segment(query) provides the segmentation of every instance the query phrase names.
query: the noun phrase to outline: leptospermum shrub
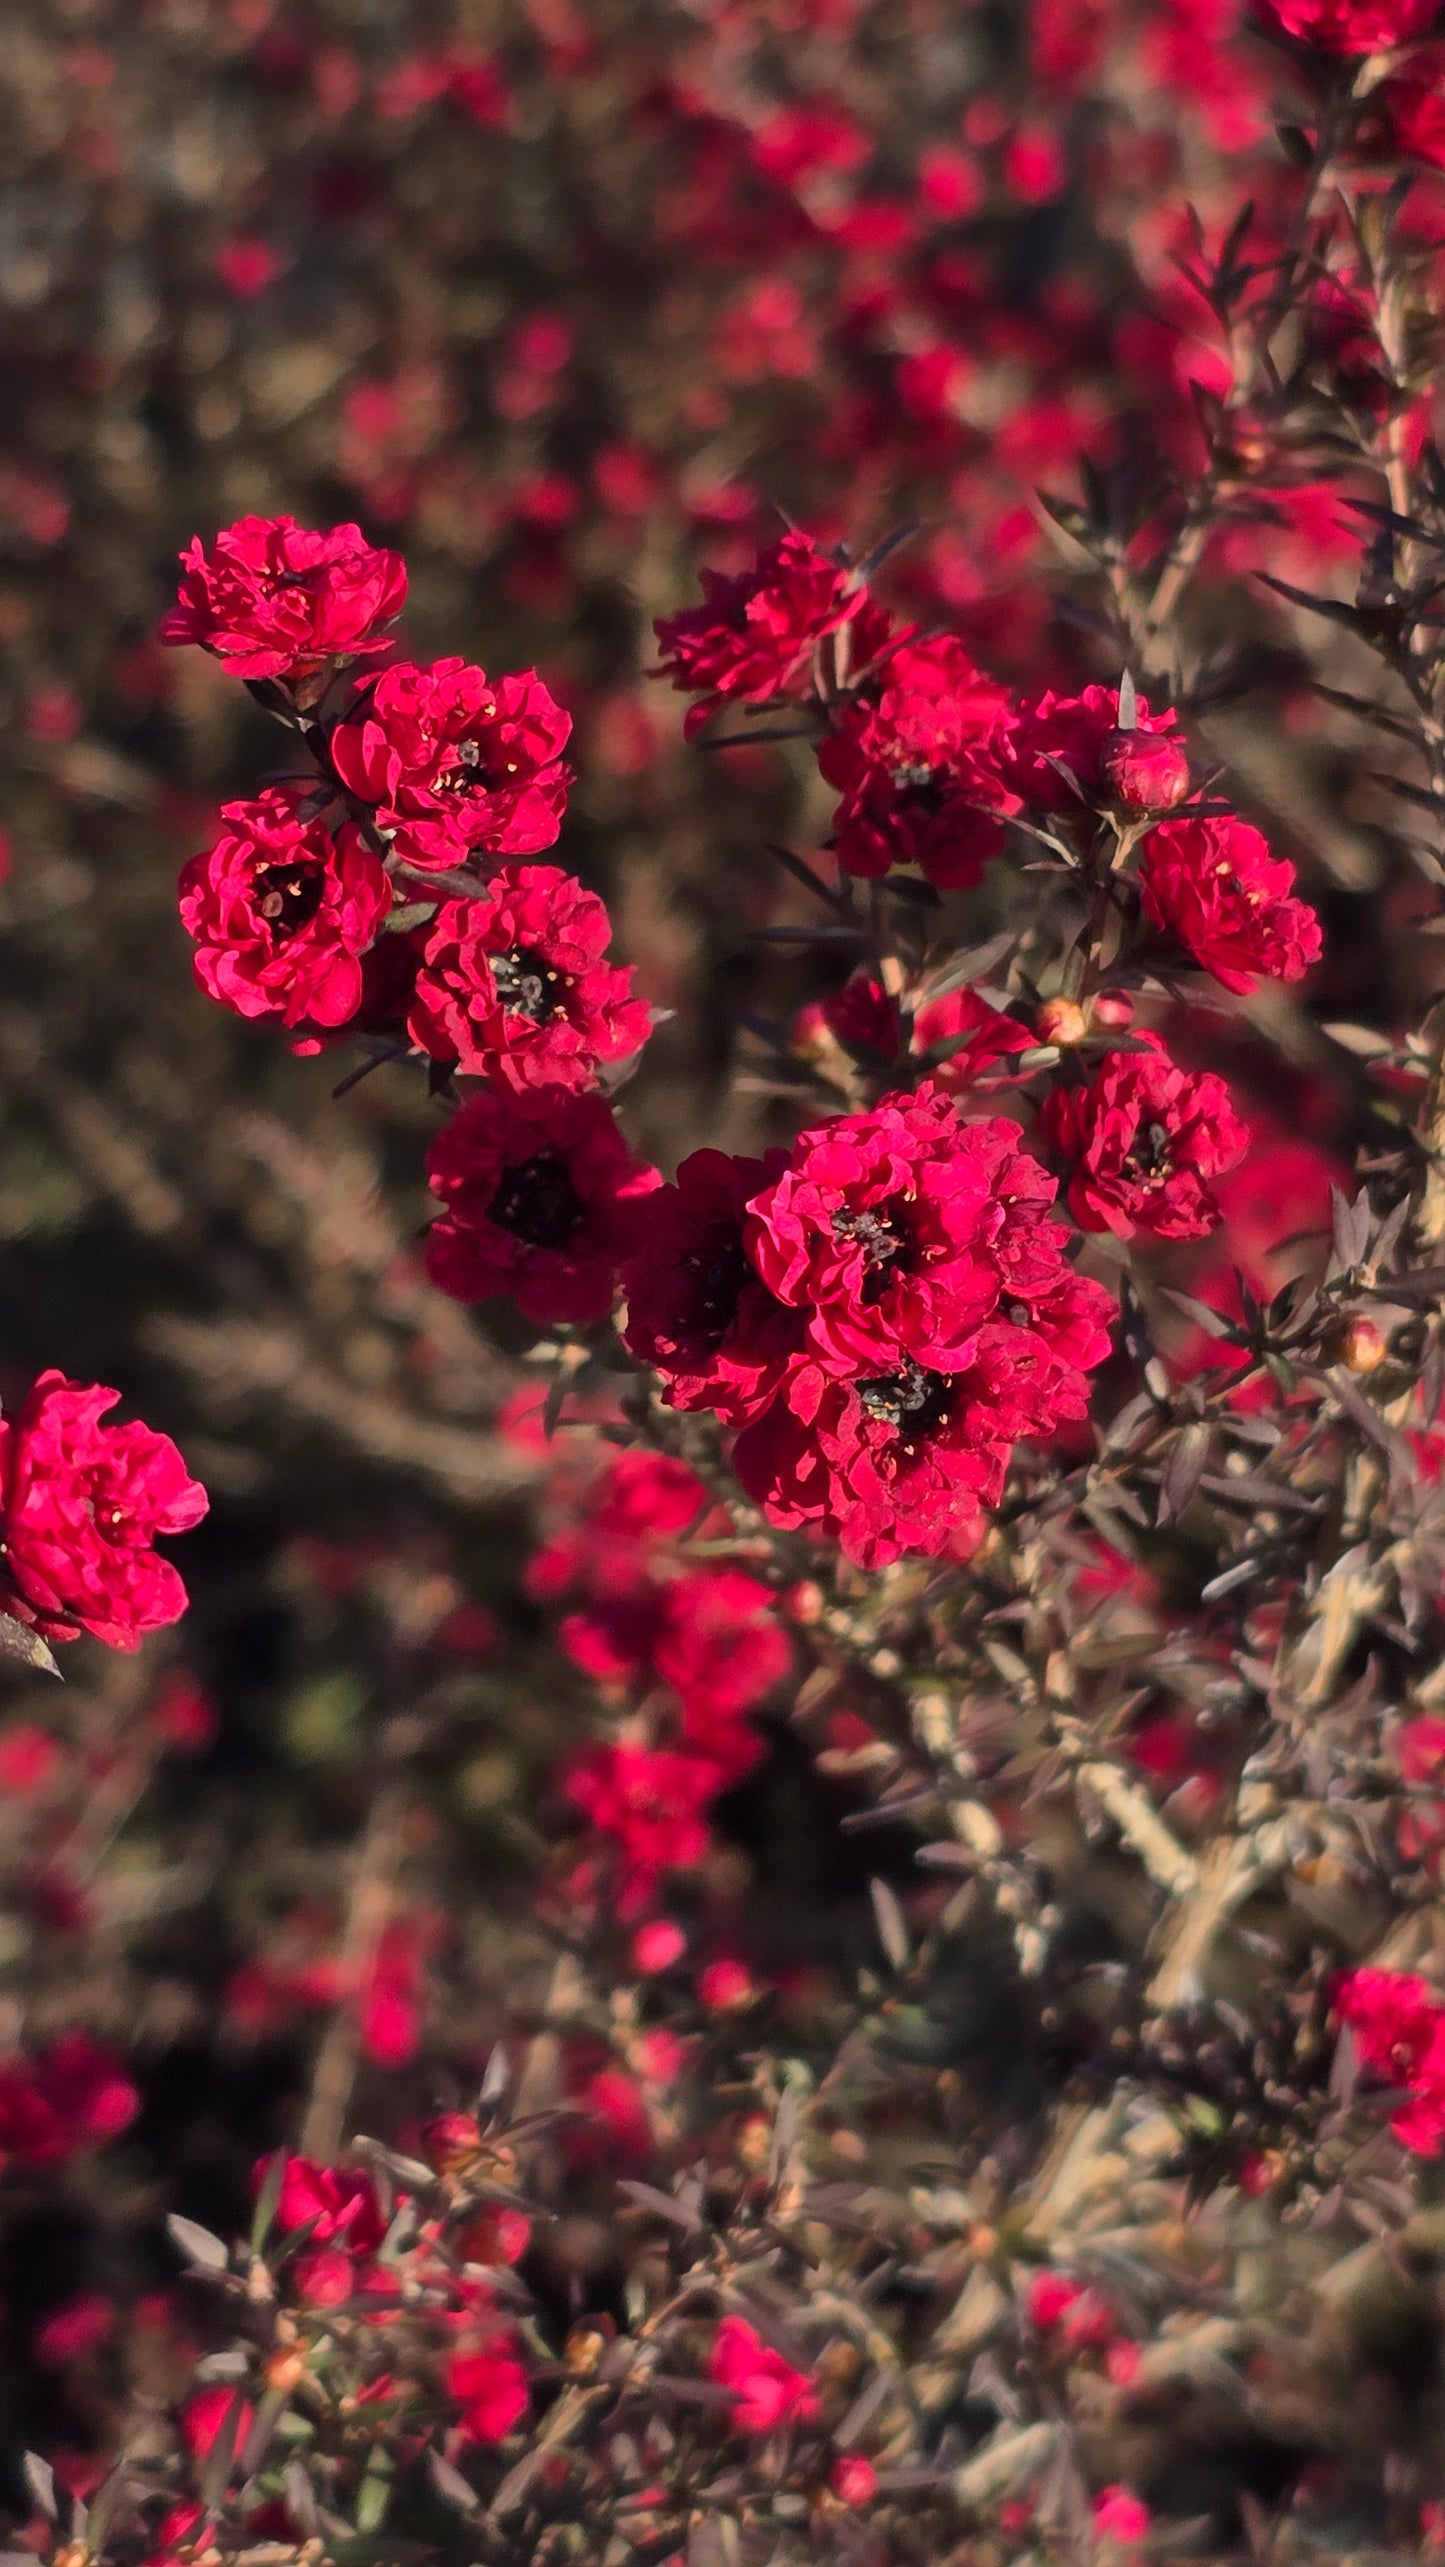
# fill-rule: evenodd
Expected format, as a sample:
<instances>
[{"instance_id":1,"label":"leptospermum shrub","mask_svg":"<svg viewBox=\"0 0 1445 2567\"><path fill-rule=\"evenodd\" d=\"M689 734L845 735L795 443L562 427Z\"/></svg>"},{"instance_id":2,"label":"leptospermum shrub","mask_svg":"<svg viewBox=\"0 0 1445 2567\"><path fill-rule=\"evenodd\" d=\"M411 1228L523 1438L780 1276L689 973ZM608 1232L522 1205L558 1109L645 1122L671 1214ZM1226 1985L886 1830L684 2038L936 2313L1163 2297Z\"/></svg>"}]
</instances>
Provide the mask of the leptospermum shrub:
<instances>
[{"instance_id":1,"label":"leptospermum shrub","mask_svg":"<svg viewBox=\"0 0 1445 2567\"><path fill-rule=\"evenodd\" d=\"M1257 43L1183 8L1140 12L1141 64L1222 66L1221 119L1279 81L1280 133L1257 196L1172 215L1196 370L1155 307L1133 319L1171 470L1100 469L1035 496L1065 583L1004 636L997 520L931 531L789 527L712 566L657 619L656 688L680 693L693 757L786 764L797 818L759 935L801 978L742 1029L737 1116L659 1169L639 1130L661 1012L568 854L578 752L564 699L534 668L408 657L404 559L358 527L252 515L190 544L163 641L207 652L285 732L277 769L221 809L179 892L199 990L355 1092L425 1091L436 1124L413 1172L425 1275L520 1362L501 1428L534 1495L526 1589L592 1715L537 1793L516 2004L484 2058L453 2018L429 2099L346 2143L357 2076L413 2066L446 1916L394 1893L448 1749L446 1654L499 1643L446 1577L394 1576L386 1595L394 1705L340 1935L299 1910L229 2003L322 2019L308 2106L257 2166L249 2233L233 2245L177 2207L170 2236L188 2296L129 2314L127 2359L94 2391L117 2313L102 2291L55 2312L42 2355L94 2387L87 2447L33 2456L13 2546L63 2567L440 2559L730 2567L795 2558L1415 2557L1445 2545L1437 2360L1444 2113L1445 1507L1445 1082L1441 1008L1362 988L1300 819L1250 785L1259 728L1326 722L1340 790L1399 861L1380 945L1439 924L1445 500L1440 426L1438 12L1415 0L1268 0ZM14 1655L85 1633L126 1650L184 1603L151 1538L184 1532L205 1502L168 1438L106 1421L115 1395L46 1373L3 1434L4 1602ZM788 1948L758 1932L736 1863L747 1793L788 1756L836 1793L841 1833L880 1844L868 1939L830 1949L799 1885ZM6 2181L53 2182L128 2130L140 2093L101 2028L29 2032L0 2071ZM87 1785L23 1727L3 1742L27 1896L61 1914ZM968 403L968 359L943 336L833 430L891 467L899 393L921 435ZM209 1715L181 1686L137 1694L93 1783L129 1806L156 1748L199 1744ZM841 105L786 113L767 167L818 181L817 231L868 136ZM661 81L650 110L693 137L693 187L732 203L729 133ZM1071 96L1108 13L1039 12L1039 79ZM434 92L483 122L506 115L500 72L438 54ZM919 172L936 213L967 223L974 163L957 150ZM849 258L897 250L882 194L833 223ZM1012 184L1047 200L1050 134L1014 123ZM934 270L952 325L985 289L962 246ZM772 12L800 60L833 12ZM880 311L854 274L840 334L865 340ZM513 394L567 359L534 328Z\"/></svg>"}]
</instances>

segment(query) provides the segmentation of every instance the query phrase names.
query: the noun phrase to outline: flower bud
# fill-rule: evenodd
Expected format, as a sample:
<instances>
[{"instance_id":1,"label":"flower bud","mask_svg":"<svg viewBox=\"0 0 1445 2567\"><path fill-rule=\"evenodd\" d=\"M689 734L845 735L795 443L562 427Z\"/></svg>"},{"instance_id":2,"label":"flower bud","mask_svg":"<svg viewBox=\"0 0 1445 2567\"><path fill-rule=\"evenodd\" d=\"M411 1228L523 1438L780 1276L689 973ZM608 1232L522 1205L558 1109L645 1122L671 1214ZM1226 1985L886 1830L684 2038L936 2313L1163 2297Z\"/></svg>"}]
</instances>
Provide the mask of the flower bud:
<instances>
[{"instance_id":1,"label":"flower bud","mask_svg":"<svg viewBox=\"0 0 1445 2567\"><path fill-rule=\"evenodd\" d=\"M1388 1349L1386 1338L1377 1324L1367 1317L1357 1316L1344 1323L1336 1342L1336 1358L1351 1374L1370 1375L1386 1360Z\"/></svg>"},{"instance_id":2,"label":"flower bud","mask_svg":"<svg viewBox=\"0 0 1445 2567\"><path fill-rule=\"evenodd\" d=\"M264 2375L267 2390L287 2396L298 2386L306 2371L305 2358L298 2350L284 2349L272 2353L265 2366Z\"/></svg>"},{"instance_id":3,"label":"flower bud","mask_svg":"<svg viewBox=\"0 0 1445 2567\"><path fill-rule=\"evenodd\" d=\"M1099 993L1093 1004L1093 1018L1096 1025L1112 1032L1125 1031L1133 1025L1135 1012L1133 1001L1127 992L1116 990L1107 990Z\"/></svg>"},{"instance_id":4,"label":"flower bud","mask_svg":"<svg viewBox=\"0 0 1445 2567\"><path fill-rule=\"evenodd\" d=\"M575 2380L589 2380L596 2374L607 2351L608 2338L596 2324L574 2325L566 2340L563 2359L569 2376Z\"/></svg>"},{"instance_id":5,"label":"flower bud","mask_svg":"<svg viewBox=\"0 0 1445 2567\"><path fill-rule=\"evenodd\" d=\"M781 1601L785 1610L793 1620L806 1627L818 1623L825 1609L826 1599L822 1589L814 1579L800 1579L784 1590Z\"/></svg>"},{"instance_id":6,"label":"flower bud","mask_svg":"<svg viewBox=\"0 0 1445 2567\"><path fill-rule=\"evenodd\" d=\"M651 1975L668 1970L680 1959L686 1948L686 1936L672 1920L657 1918L649 1921L637 1929L632 1941L630 1955L632 1966L642 1975Z\"/></svg>"},{"instance_id":7,"label":"flower bud","mask_svg":"<svg viewBox=\"0 0 1445 2567\"><path fill-rule=\"evenodd\" d=\"M703 2005L712 2011L725 2012L739 2011L753 2003L756 1993L751 1975L744 1964L735 1959L721 1959L708 1965L701 1973L697 1985L697 1993Z\"/></svg>"},{"instance_id":8,"label":"flower bud","mask_svg":"<svg viewBox=\"0 0 1445 2567\"><path fill-rule=\"evenodd\" d=\"M830 2472L828 2484L831 2492L840 2503L852 2507L865 2505L873 2498L877 2487L877 2475L874 2466L865 2454L857 2452L843 2452L836 2459Z\"/></svg>"},{"instance_id":9,"label":"flower bud","mask_svg":"<svg viewBox=\"0 0 1445 2567\"><path fill-rule=\"evenodd\" d=\"M1164 811L1177 805L1188 793L1191 781L1187 749L1172 733L1115 729L1105 736L1098 755L1099 778L1117 807L1130 812Z\"/></svg>"},{"instance_id":10,"label":"flower bud","mask_svg":"<svg viewBox=\"0 0 1445 2567\"><path fill-rule=\"evenodd\" d=\"M750 2173L760 2173L768 2163L772 2146L772 2126L767 2117L755 2112L743 2121L736 2132L734 2147L738 2162Z\"/></svg>"},{"instance_id":11,"label":"flower bud","mask_svg":"<svg viewBox=\"0 0 1445 2567\"><path fill-rule=\"evenodd\" d=\"M1088 1033L1088 1019L1083 1009L1076 1000L1061 995L1043 1001L1037 1013L1034 1028L1040 1043L1069 1048L1082 1043Z\"/></svg>"},{"instance_id":12,"label":"flower bud","mask_svg":"<svg viewBox=\"0 0 1445 2567\"><path fill-rule=\"evenodd\" d=\"M421 2134L422 2145L430 2163L439 2174L455 2172L474 2157L481 2145L480 2127L472 2116L461 2112L443 2112L432 2117L424 2124Z\"/></svg>"}]
</instances>

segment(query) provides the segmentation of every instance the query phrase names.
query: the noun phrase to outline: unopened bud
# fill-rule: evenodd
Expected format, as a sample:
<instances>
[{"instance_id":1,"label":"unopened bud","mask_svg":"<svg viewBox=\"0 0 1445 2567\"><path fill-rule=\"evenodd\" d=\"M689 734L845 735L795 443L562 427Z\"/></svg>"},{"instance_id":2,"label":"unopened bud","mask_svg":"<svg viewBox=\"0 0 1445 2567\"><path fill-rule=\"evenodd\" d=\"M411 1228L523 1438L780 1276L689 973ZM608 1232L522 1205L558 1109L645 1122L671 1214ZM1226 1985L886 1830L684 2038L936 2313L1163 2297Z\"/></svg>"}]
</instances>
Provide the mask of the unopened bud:
<instances>
[{"instance_id":1,"label":"unopened bud","mask_svg":"<svg viewBox=\"0 0 1445 2567\"><path fill-rule=\"evenodd\" d=\"M1108 990L1099 993L1093 1003L1093 1018L1096 1025L1113 1032L1126 1030L1133 1025L1135 1012L1133 1000L1126 991Z\"/></svg>"},{"instance_id":2,"label":"unopened bud","mask_svg":"<svg viewBox=\"0 0 1445 2567\"><path fill-rule=\"evenodd\" d=\"M843 2505L851 2507L861 2506L870 2502L877 2489L877 2473L872 2463L864 2453L846 2452L839 2455L831 2469L828 2482L831 2493Z\"/></svg>"},{"instance_id":3,"label":"unopened bud","mask_svg":"<svg viewBox=\"0 0 1445 2567\"><path fill-rule=\"evenodd\" d=\"M607 2350L608 2339L596 2325L578 2325L569 2332L564 2349L564 2361L569 2377L575 2380L589 2380L596 2374Z\"/></svg>"},{"instance_id":4,"label":"unopened bud","mask_svg":"<svg viewBox=\"0 0 1445 2567\"><path fill-rule=\"evenodd\" d=\"M1220 458L1221 462L1244 472L1259 471L1270 461L1272 450L1271 440L1264 430L1237 416L1230 424L1227 446Z\"/></svg>"},{"instance_id":5,"label":"unopened bud","mask_svg":"<svg viewBox=\"0 0 1445 2567\"><path fill-rule=\"evenodd\" d=\"M1098 753L1098 776L1116 806L1131 813L1172 809L1188 794L1191 782L1187 749L1172 733L1116 729L1107 734Z\"/></svg>"},{"instance_id":6,"label":"unopened bud","mask_svg":"<svg viewBox=\"0 0 1445 2567\"><path fill-rule=\"evenodd\" d=\"M768 2164L772 2146L772 2126L763 2114L753 2114L743 2121L737 2131L734 2143L736 2157L745 2170L751 2173L761 2172Z\"/></svg>"},{"instance_id":7,"label":"unopened bud","mask_svg":"<svg viewBox=\"0 0 1445 2567\"><path fill-rule=\"evenodd\" d=\"M1088 1019L1083 1009L1076 1000L1061 995L1044 1001L1039 1008L1035 1022L1035 1029L1040 1043L1070 1048L1083 1042L1088 1032Z\"/></svg>"},{"instance_id":8,"label":"unopened bud","mask_svg":"<svg viewBox=\"0 0 1445 2567\"><path fill-rule=\"evenodd\" d=\"M83 2541L72 2541L56 2549L52 2555L51 2567L87 2567L92 2554Z\"/></svg>"},{"instance_id":9,"label":"unopened bud","mask_svg":"<svg viewBox=\"0 0 1445 2567\"><path fill-rule=\"evenodd\" d=\"M686 1949L686 1936L673 1920L659 1918L649 1921L638 1929L632 1940L630 1957L634 1968L644 1975L652 1975L670 1969L682 1956Z\"/></svg>"},{"instance_id":10,"label":"unopened bud","mask_svg":"<svg viewBox=\"0 0 1445 2567\"><path fill-rule=\"evenodd\" d=\"M460 2112L445 2112L431 2117L423 2126L421 2139L428 2161L439 2174L455 2172L474 2158L481 2144L481 2131L473 2116Z\"/></svg>"},{"instance_id":11,"label":"unopened bud","mask_svg":"<svg viewBox=\"0 0 1445 2567\"><path fill-rule=\"evenodd\" d=\"M784 1591L781 1601L785 1610L793 1620L806 1627L818 1623L825 1609L826 1600L823 1590L815 1580L803 1579L795 1582Z\"/></svg>"},{"instance_id":12,"label":"unopened bud","mask_svg":"<svg viewBox=\"0 0 1445 2567\"><path fill-rule=\"evenodd\" d=\"M754 2002L756 1992L751 1975L745 1965L736 1959L719 1959L702 1970L697 1983L697 1993L703 2005L712 2012L740 2012Z\"/></svg>"},{"instance_id":13,"label":"unopened bud","mask_svg":"<svg viewBox=\"0 0 1445 2567\"><path fill-rule=\"evenodd\" d=\"M1386 1360L1388 1349L1386 1338L1377 1324L1367 1317L1354 1317L1341 1328L1337 1344L1337 1360L1353 1375L1370 1375Z\"/></svg>"},{"instance_id":14,"label":"unopened bud","mask_svg":"<svg viewBox=\"0 0 1445 2567\"><path fill-rule=\"evenodd\" d=\"M303 2355L297 2350L280 2350L272 2354L265 2365L264 2377L267 2390L287 2396L299 2385L306 2373L306 2363Z\"/></svg>"}]
</instances>

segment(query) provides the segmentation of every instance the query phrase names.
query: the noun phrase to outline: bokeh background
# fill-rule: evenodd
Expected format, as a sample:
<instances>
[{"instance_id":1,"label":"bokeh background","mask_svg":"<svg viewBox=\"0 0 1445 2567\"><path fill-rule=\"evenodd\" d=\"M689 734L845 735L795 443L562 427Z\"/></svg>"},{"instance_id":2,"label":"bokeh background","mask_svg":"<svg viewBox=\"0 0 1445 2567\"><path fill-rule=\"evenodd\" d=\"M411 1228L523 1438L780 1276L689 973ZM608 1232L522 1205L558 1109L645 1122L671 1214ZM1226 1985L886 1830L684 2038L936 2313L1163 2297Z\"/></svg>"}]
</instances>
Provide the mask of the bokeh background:
<instances>
[{"instance_id":1,"label":"bokeh background","mask_svg":"<svg viewBox=\"0 0 1445 2567\"><path fill-rule=\"evenodd\" d=\"M160 2205L233 2224L251 2162L313 2107L357 1847L386 1872L389 1902L353 2117L390 2131L478 2071L494 2033L554 1966L528 1900L550 1838L549 1774L589 1710L522 1583L535 1460L496 1426L524 1349L432 1293L419 1270L423 1152L437 1109L394 1069L332 1101L349 1054L302 1060L201 1000L174 911L174 876L222 801L284 763L285 742L209 658L156 645L180 544L250 511L360 524L408 559L407 649L540 670L574 716L576 784L560 857L609 899L621 952L665 1018L626 1102L632 1136L665 1163L704 1139L741 1146L785 1110L748 1019L785 1021L833 972L827 958L749 940L801 914L766 841L817 848L827 805L786 751L684 749L679 700L648 676L652 623L792 521L863 552L912 525L883 582L902 609L952 619L998 675L1039 684L1113 673L1106 640L1058 605L1080 568L1036 494L1082 491L1079 457L1161 491L1199 433L1192 384L1218 362L1217 331L1171 257L1270 174L1278 67L1229 7L1099 0L496 0L11 0L0 62L0 734L6 873L0 893L0 1387L12 1397L45 1362L110 1383L180 1441L214 1508L185 1553L193 1615L137 1663L72 1651L65 1699L12 1690L0 1726L0 2029L41 2036L82 2016L136 2062L143 2111L106 2175L13 2207L0 2230L0 2445L92 2448L121 2389L104 2333L85 2361L36 2358L46 2316L88 2292L131 2307L170 2287ZM1219 538L1211 610L1260 636L1253 691L1213 707L1214 739L1368 974L1370 896L1394 877L1379 827L1344 803L1329 737L1305 726L1281 761L1274 723L1293 663L1247 576L1259 561L1317 577L1350 548L1310 493L1268 478ZM791 1955L798 1985L853 1948L889 1838L854 1856L836 1823L845 1799L786 1744L731 1814L723 1882ZM399 1816L376 1791L399 1728L424 1788Z\"/></svg>"}]
</instances>

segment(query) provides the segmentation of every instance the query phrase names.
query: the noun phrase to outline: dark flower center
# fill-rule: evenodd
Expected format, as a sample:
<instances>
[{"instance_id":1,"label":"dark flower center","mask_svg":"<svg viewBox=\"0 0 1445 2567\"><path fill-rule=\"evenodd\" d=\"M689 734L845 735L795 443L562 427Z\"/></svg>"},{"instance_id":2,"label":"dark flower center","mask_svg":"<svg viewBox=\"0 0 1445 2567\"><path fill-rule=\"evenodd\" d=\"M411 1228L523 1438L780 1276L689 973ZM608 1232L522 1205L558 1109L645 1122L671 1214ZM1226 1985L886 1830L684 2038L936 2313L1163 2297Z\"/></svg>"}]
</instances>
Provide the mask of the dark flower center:
<instances>
[{"instance_id":1,"label":"dark flower center","mask_svg":"<svg viewBox=\"0 0 1445 2567\"><path fill-rule=\"evenodd\" d=\"M881 1298L892 1262L908 1252L911 1242L901 1210L896 1214L886 1206L879 1210L852 1211L841 1207L833 1213L831 1225L835 1240L854 1244L860 1251L863 1265L862 1300L870 1306Z\"/></svg>"},{"instance_id":2,"label":"dark flower center","mask_svg":"<svg viewBox=\"0 0 1445 2567\"><path fill-rule=\"evenodd\" d=\"M308 926L319 912L325 892L325 869L318 864L278 864L261 870L256 877L255 908L266 923L275 942L280 942Z\"/></svg>"},{"instance_id":3,"label":"dark flower center","mask_svg":"<svg viewBox=\"0 0 1445 2567\"><path fill-rule=\"evenodd\" d=\"M954 1384L950 1377L927 1371L909 1358L896 1374L862 1379L857 1384L858 1398L869 1416L898 1430L904 1452L911 1453L918 1442L937 1432L949 1420Z\"/></svg>"},{"instance_id":4,"label":"dark flower center","mask_svg":"<svg viewBox=\"0 0 1445 2567\"><path fill-rule=\"evenodd\" d=\"M485 746L477 737L466 737L450 742L450 761L438 776L438 784L454 791L469 791L490 781Z\"/></svg>"},{"instance_id":5,"label":"dark flower center","mask_svg":"<svg viewBox=\"0 0 1445 2567\"><path fill-rule=\"evenodd\" d=\"M721 1341L736 1319L741 1294L752 1276L739 1229L727 1233L714 1242L708 1252L690 1255L683 1261L695 1279L691 1315L696 1326L709 1337Z\"/></svg>"},{"instance_id":6,"label":"dark flower center","mask_svg":"<svg viewBox=\"0 0 1445 2567\"><path fill-rule=\"evenodd\" d=\"M546 1022L564 1006L567 993L575 986L574 976L557 970L542 956L526 949L518 949L489 957L493 980L503 1008L510 1014L520 1014L535 1022Z\"/></svg>"},{"instance_id":7,"label":"dark flower center","mask_svg":"<svg viewBox=\"0 0 1445 2567\"><path fill-rule=\"evenodd\" d=\"M935 817L943 810L951 797L952 787L947 768L921 760L914 760L893 767L891 771L893 783L907 809L917 817Z\"/></svg>"},{"instance_id":8,"label":"dark flower center","mask_svg":"<svg viewBox=\"0 0 1445 2567\"><path fill-rule=\"evenodd\" d=\"M585 1217L585 1209L563 1160L555 1151L542 1151L524 1162L505 1168L488 1209L488 1219L532 1247L559 1251L566 1248Z\"/></svg>"},{"instance_id":9,"label":"dark flower center","mask_svg":"<svg viewBox=\"0 0 1445 2567\"><path fill-rule=\"evenodd\" d=\"M1128 1162L1146 1183L1160 1183L1170 1173L1169 1134L1166 1126L1156 1121L1139 1127L1128 1155Z\"/></svg>"}]
</instances>

